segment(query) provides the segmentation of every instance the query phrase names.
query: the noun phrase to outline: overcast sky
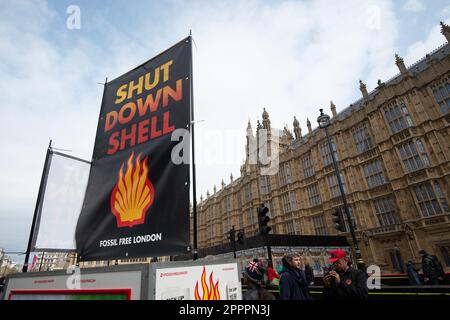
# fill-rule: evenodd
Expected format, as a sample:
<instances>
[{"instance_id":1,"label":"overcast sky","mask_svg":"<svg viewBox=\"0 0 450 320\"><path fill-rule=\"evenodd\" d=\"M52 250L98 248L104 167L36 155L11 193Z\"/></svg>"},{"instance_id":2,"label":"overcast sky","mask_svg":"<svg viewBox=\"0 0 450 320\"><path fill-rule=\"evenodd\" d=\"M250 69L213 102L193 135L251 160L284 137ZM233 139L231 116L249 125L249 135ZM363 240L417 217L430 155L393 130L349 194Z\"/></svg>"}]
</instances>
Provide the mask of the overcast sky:
<instances>
[{"instance_id":1,"label":"overcast sky","mask_svg":"<svg viewBox=\"0 0 450 320\"><path fill-rule=\"evenodd\" d=\"M219 190L222 178L228 183L231 171L238 178L245 151L245 131L249 118L254 129L264 107L269 111L272 127L282 128L286 123L291 129L294 115L299 119L303 132L307 133L306 118L310 119L315 128L319 108L324 107L329 114L330 99L336 104L338 112L360 98L359 78L366 83L369 91L374 89L378 79L385 81L399 73L393 61L396 52L410 65L446 41L440 33L439 21L450 23L450 7L445 0L307 1L99 1L16 1L0 0L0 108L1 114L0 141L2 153L0 160L0 246L9 251L25 251L48 143L53 138L54 147L72 150L70 154L87 160L91 159L103 87L99 83L115 78L152 57L189 34L191 28L194 36L194 86L195 118L203 121L196 125L197 197L213 189L215 183ZM66 26L68 5L78 5L81 13L81 29L70 30ZM20 263L21 257L13 256Z\"/></svg>"}]
</instances>

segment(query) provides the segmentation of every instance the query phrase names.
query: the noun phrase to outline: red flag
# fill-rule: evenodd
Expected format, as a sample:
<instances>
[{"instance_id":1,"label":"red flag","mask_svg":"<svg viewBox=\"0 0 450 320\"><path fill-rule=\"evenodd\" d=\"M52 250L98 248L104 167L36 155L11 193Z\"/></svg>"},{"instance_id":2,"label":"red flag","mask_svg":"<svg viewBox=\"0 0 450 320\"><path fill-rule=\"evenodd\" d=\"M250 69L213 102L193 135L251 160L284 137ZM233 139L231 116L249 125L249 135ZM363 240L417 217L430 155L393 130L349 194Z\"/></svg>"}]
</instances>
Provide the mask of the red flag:
<instances>
[{"instance_id":1,"label":"red flag","mask_svg":"<svg viewBox=\"0 0 450 320\"><path fill-rule=\"evenodd\" d=\"M33 260L31 266L30 265L28 271L34 270L33 269L37 259L37 257L38 256L34 255Z\"/></svg>"}]
</instances>

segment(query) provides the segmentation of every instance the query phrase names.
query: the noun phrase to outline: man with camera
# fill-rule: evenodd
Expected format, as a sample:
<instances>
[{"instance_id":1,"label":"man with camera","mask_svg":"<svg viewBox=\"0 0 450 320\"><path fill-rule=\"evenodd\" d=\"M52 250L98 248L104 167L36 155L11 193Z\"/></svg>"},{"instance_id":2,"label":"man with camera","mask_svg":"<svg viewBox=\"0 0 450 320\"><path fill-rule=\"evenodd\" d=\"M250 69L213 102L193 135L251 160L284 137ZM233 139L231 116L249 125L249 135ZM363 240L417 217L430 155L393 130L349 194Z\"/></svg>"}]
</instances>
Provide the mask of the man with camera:
<instances>
[{"instance_id":1,"label":"man with camera","mask_svg":"<svg viewBox=\"0 0 450 320\"><path fill-rule=\"evenodd\" d=\"M330 251L331 257L329 261L332 264L328 272L326 272L323 279L324 283L324 298L328 300L366 300L368 296L367 279L366 275L362 270L352 269L350 260L346 252L340 249Z\"/></svg>"}]
</instances>

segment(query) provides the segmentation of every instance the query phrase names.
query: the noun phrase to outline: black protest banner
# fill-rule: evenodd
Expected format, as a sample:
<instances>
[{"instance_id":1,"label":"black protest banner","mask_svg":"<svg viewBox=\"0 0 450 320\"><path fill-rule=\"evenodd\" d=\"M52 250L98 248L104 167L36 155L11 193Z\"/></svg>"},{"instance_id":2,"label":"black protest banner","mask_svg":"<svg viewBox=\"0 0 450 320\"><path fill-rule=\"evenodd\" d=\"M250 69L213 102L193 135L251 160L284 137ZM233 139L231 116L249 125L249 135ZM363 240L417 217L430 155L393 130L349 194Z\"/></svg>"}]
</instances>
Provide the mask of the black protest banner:
<instances>
[{"instance_id":1,"label":"black protest banner","mask_svg":"<svg viewBox=\"0 0 450 320\"><path fill-rule=\"evenodd\" d=\"M188 37L142 65L105 84L89 180L83 205L76 229L76 245L80 261L103 260L150 256L172 255L178 253L186 253L189 248L189 164L172 160L173 150L178 150L180 145L189 146L189 134L178 134L176 139L172 138L180 129L189 130L191 91L191 37ZM188 153L190 148L186 148L176 154Z\"/></svg>"}]
</instances>

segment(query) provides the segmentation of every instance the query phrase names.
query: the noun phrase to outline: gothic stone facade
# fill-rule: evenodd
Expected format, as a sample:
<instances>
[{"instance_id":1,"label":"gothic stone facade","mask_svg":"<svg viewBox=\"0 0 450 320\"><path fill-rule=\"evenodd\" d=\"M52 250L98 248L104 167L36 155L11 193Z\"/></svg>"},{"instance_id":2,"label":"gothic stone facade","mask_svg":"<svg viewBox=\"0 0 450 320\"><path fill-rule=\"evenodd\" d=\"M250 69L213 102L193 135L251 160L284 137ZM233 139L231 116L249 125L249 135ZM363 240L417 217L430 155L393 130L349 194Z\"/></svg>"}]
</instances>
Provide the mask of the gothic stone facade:
<instances>
[{"instance_id":1,"label":"gothic stone facade","mask_svg":"<svg viewBox=\"0 0 450 320\"><path fill-rule=\"evenodd\" d=\"M399 272L408 259L420 263L419 249L424 249L438 256L446 269L450 271L450 177L450 45L446 43L407 69L402 58L396 55L396 63L400 71L399 75L384 83L380 81L375 89L369 94L364 83L360 81L361 99L337 114L335 105L331 103L332 120L329 129L351 212L356 224L356 233L365 263L378 265L384 273ZM241 176L234 181L231 175L229 185L222 182L221 188L198 203L198 243L200 248L228 243L227 233L233 225L237 229L243 229L248 237L258 233L257 208L262 202L269 206L273 233L280 234L321 235L345 235L351 244L350 232L338 232L333 226L331 215L342 203L324 130L311 128L311 122L307 120L308 134L302 135L298 120L294 118L294 135L285 127L280 138L280 166L277 174L262 176L258 165L248 162L251 152L247 143L247 160L241 168ZM268 112L264 109L262 126L258 121L257 132L261 128L271 130ZM441 23L443 33L448 41L450 36L450 27ZM250 123L247 132L248 139L254 139Z\"/></svg>"}]
</instances>

